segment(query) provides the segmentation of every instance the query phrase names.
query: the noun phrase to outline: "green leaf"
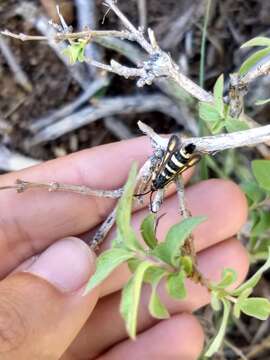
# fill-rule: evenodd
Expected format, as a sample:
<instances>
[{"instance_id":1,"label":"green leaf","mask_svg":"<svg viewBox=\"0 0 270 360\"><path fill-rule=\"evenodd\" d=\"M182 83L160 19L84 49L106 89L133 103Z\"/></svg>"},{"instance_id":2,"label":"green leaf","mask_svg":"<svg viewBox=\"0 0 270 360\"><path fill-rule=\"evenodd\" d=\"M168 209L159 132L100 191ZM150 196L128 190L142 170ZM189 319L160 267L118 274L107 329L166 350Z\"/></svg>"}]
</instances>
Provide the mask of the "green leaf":
<instances>
[{"instance_id":1,"label":"green leaf","mask_svg":"<svg viewBox=\"0 0 270 360\"><path fill-rule=\"evenodd\" d=\"M96 267L96 271L87 284L85 289L84 294L85 295L91 291L95 287L101 283L114 269L124 262L134 257L134 253L121 248L114 248L108 250L104 252L98 257Z\"/></svg>"},{"instance_id":2,"label":"green leaf","mask_svg":"<svg viewBox=\"0 0 270 360\"><path fill-rule=\"evenodd\" d=\"M235 270L233 269L227 268L223 270L222 275L222 279L218 284L214 285L215 290L216 288L221 289L225 289L234 283L237 279L237 274Z\"/></svg>"},{"instance_id":3,"label":"green leaf","mask_svg":"<svg viewBox=\"0 0 270 360\"><path fill-rule=\"evenodd\" d=\"M242 312L249 316L251 316L261 320L266 320L270 315L270 302L268 299L264 298L259 298L253 297L255 298L247 298L239 302L239 306Z\"/></svg>"},{"instance_id":4,"label":"green leaf","mask_svg":"<svg viewBox=\"0 0 270 360\"><path fill-rule=\"evenodd\" d=\"M270 47L270 38L264 37L256 37L248 41L241 45L241 49L242 48L257 46L263 46Z\"/></svg>"},{"instance_id":5,"label":"green leaf","mask_svg":"<svg viewBox=\"0 0 270 360\"><path fill-rule=\"evenodd\" d=\"M247 197L248 198L249 206L258 204L265 199L266 195L265 193L258 185L255 181L247 181L249 182L244 182L241 186Z\"/></svg>"},{"instance_id":6,"label":"green leaf","mask_svg":"<svg viewBox=\"0 0 270 360\"><path fill-rule=\"evenodd\" d=\"M215 107L219 114L223 119L224 116L224 108L223 97L224 81L224 77L222 73L217 80L214 86L214 91Z\"/></svg>"},{"instance_id":7,"label":"green leaf","mask_svg":"<svg viewBox=\"0 0 270 360\"><path fill-rule=\"evenodd\" d=\"M129 230L131 218L132 205L133 201L133 195L135 187L136 178L137 170L137 165L133 164L130 171L127 182L126 183L124 189L123 194L119 202L117 209L117 225L120 229L120 233L121 232L123 236L127 235Z\"/></svg>"},{"instance_id":8,"label":"green leaf","mask_svg":"<svg viewBox=\"0 0 270 360\"><path fill-rule=\"evenodd\" d=\"M221 309L221 301L218 296L218 292L214 290L212 290L211 293L211 306L214 311L220 311Z\"/></svg>"},{"instance_id":9,"label":"green leaf","mask_svg":"<svg viewBox=\"0 0 270 360\"><path fill-rule=\"evenodd\" d=\"M247 289L241 293L233 307L233 315L237 318L239 318L241 313L241 309L239 304L244 300L249 297L253 290L252 288L249 288Z\"/></svg>"},{"instance_id":10,"label":"green leaf","mask_svg":"<svg viewBox=\"0 0 270 360\"><path fill-rule=\"evenodd\" d=\"M255 177L258 183L262 188L267 190L270 191L270 160L255 160L253 161L252 162L252 170Z\"/></svg>"},{"instance_id":11,"label":"green leaf","mask_svg":"<svg viewBox=\"0 0 270 360\"><path fill-rule=\"evenodd\" d=\"M144 219L141 225L141 233L144 240L147 245L150 249L152 249L157 245L157 241L155 231L155 215L151 213Z\"/></svg>"},{"instance_id":12,"label":"green leaf","mask_svg":"<svg viewBox=\"0 0 270 360\"><path fill-rule=\"evenodd\" d=\"M201 119L207 123L207 126L211 132L211 133L216 134L220 132L224 127L224 118L219 112L220 108L217 108L217 105L214 105L210 103L204 102L199 102L199 115Z\"/></svg>"},{"instance_id":13,"label":"green leaf","mask_svg":"<svg viewBox=\"0 0 270 360\"><path fill-rule=\"evenodd\" d=\"M63 51L63 54L67 56L69 59L70 64L73 64L77 62L77 61L81 62L85 61L85 48L88 42L82 39L77 40L79 41L74 42L66 47Z\"/></svg>"},{"instance_id":14,"label":"green leaf","mask_svg":"<svg viewBox=\"0 0 270 360\"><path fill-rule=\"evenodd\" d=\"M230 118L232 117L227 117L224 123L226 129L229 133L234 132L241 131L249 129L249 128L246 122L241 120Z\"/></svg>"},{"instance_id":15,"label":"green leaf","mask_svg":"<svg viewBox=\"0 0 270 360\"><path fill-rule=\"evenodd\" d=\"M253 225L251 231L251 235L254 236L260 236L270 228L270 212L259 209L256 212L256 221Z\"/></svg>"},{"instance_id":16,"label":"green leaf","mask_svg":"<svg viewBox=\"0 0 270 360\"><path fill-rule=\"evenodd\" d=\"M165 306L161 301L154 288L152 290L148 308L149 308L149 311L152 316L153 317L159 319L165 319L170 317L169 313Z\"/></svg>"},{"instance_id":17,"label":"green leaf","mask_svg":"<svg viewBox=\"0 0 270 360\"><path fill-rule=\"evenodd\" d=\"M241 285L236 289L229 293L234 296L238 296L244 291L248 289L253 288L256 286L260 279L263 273L269 269L270 269L270 246L268 249L268 257L264 265L260 268L257 271L253 276L244 283Z\"/></svg>"},{"instance_id":18,"label":"green leaf","mask_svg":"<svg viewBox=\"0 0 270 360\"><path fill-rule=\"evenodd\" d=\"M151 286L152 284L152 290L148 307L149 311L152 316L156 318L161 319L169 318L170 315L169 315L168 311L160 299L156 292L157 291L157 287L162 278L166 275L167 275L167 271L165 269L157 268L155 268L160 270L152 273ZM150 268L146 271L148 272L151 268Z\"/></svg>"},{"instance_id":19,"label":"green leaf","mask_svg":"<svg viewBox=\"0 0 270 360\"><path fill-rule=\"evenodd\" d=\"M179 299L184 299L186 296L186 290L184 280L185 282L185 272L181 269L178 273L174 274L169 274L166 281L166 285L168 293L172 298Z\"/></svg>"},{"instance_id":20,"label":"green leaf","mask_svg":"<svg viewBox=\"0 0 270 360\"><path fill-rule=\"evenodd\" d=\"M235 318L239 319L241 314L241 310L238 302L236 302L233 307L233 314Z\"/></svg>"},{"instance_id":21,"label":"green leaf","mask_svg":"<svg viewBox=\"0 0 270 360\"><path fill-rule=\"evenodd\" d=\"M255 102L255 105L258 106L264 105L270 102L270 98L267 99L259 100Z\"/></svg>"},{"instance_id":22,"label":"green leaf","mask_svg":"<svg viewBox=\"0 0 270 360\"><path fill-rule=\"evenodd\" d=\"M205 357L212 357L214 353L218 351L222 343L225 333L229 317L231 306L229 302L225 300L222 300L223 306L223 315L220 327L216 336L209 346L208 349L205 354Z\"/></svg>"},{"instance_id":23,"label":"green leaf","mask_svg":"<svg viewBox=\"0 0 270 360\"><path fill-rule=\"evenodd\" d=\"M153 255L159 258L163 261L173 266L177 266L179 264L179 260L181 255L181 248L188 237L197 226L201 223L207 219L204 217L190 217L171 227L163 243L158 244L152 252Z\"/></svg>"},{"instance_id":24,"label":"green leaf","mask_svg":"<svg viewBox=\"0 0 270 360\"><path fill-rule=\"evenodd\" d=\"M187 276L191 275L193 271L193 264L192 260L190 256L182 256L180 260L181 266L185 272Z\"/></svg>"},{"instance_id":25,"label":"green leaf","mask_svg":"<svg viewBox=\"0 0 270 360\"><path fill-rule=\"evenodd\" d=\"M135 164L133 164L131 169L129 175L127 182L124 188L123 194L119 202L117 207L116 222L119 233L122 240L129 249L136 250L142 250L143 252L143 248L137 239L135 232L131 226L131 215L132 211L133 197L135 186L136 180L137 168Z\"/></svg>"},{"instance_id":26,"label":"green leaf","mask_svg":"<svg viewBox=\"0 0 270 360\"><path fill-rule=\"evenodd\" d=\"M217 122L222 120L222 116L220 116L220 115L217 108L213 104L205 102L199 102L199 115L201 119L208 123L209 122Z\"/></svg>"},{"instance_id":27,"label":"green leaf","mask_svg":"<svg viewBox=\"0 0 270 360\"><path fill-rule=\"evenodd\" d=\"M137 321L139 305L141 290L143 282L145 271L153 264L147 261L143 261L138 267L136 271L133 276L125 286L122 292L120 308L120 312L122 316L125 321L126 328L129 335L132 339L136 339L136 333Z\"/></svg>"},{"instance_id":28,"label":"green leaf","mask_svg":"<svg viewBox=\"0 0 270 360\"><path fill-rule=\"evenodd\" d=\"M221 133L224 128L225 124L225 122L223 119L215 122L208 123L208 127L209 129L212 134L217 134Z\"/></svg>"},{"instance_id":29,"label":"green leaf","mask_svg":"<svg viewBox=\"0 0 270 360\"><path fill-rule=\"evenodd\" d=\"M153 267L149 267L145 273L144 278L144 282L151 284L155 283L157 280L157 279L161 278L165 275L169 273L168 272L165 268L155 265L151 266Z\"/></svg>"},{"instance_id":30,"label":"green leaf","mask_svg":"<svg viewBox=\"0 0 270 360\"><path fill-rule=\"evenodd\" d=\"M263 57L267 56L270 52L270 47L268 47L254 53L244 61L239 70L239 74L242 75L246 74L249 70L259 62Z\"/></svg>"},{"instance_id":31,"label":"green leaf","mask_svg":"<svg viewBox=\"0 0 270 360\"><path fill-rule=\"evenodd\" d=\"M129 269L132 273L134 273L139 265L144 261L137 258L132 258L127 261Z\"/></svg>"}]
</instances>

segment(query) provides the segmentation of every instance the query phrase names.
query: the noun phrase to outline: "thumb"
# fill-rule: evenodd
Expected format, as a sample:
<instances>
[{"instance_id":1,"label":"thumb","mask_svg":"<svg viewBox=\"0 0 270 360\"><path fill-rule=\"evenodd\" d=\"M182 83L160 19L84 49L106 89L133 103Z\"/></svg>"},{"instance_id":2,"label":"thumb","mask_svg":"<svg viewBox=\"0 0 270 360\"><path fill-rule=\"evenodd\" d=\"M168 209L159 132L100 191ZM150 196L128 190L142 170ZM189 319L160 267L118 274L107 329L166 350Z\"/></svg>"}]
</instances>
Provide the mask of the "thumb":
<instances>
[{"instance_id":1,"label":"thumb","mask_svg":"<svg viewBox=\"0 0 270 360\"><path fill-rule=\"evenodd\" d=\"M98 296L97 289L87 296L82 296L86 282L93 273L95 258L89 248L78 238L66 238L53 244L29 264L29 260L25 270L16 272L0 282L0 360L20 359L25 360L39 359L54 360L59 359L76 336L87 319L96 303Z\"/></svg>"}]
</instances>

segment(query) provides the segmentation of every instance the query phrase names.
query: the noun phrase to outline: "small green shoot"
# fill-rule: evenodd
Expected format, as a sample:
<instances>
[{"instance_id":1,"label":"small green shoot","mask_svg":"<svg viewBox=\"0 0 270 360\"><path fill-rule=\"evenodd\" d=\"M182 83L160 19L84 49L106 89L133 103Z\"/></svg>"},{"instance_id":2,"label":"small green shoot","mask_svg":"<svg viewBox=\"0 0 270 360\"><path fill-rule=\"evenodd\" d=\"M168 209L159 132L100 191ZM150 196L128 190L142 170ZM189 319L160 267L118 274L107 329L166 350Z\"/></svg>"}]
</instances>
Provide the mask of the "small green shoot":
<instances>
[{"instance_id":1,"label":"small green shoot","mask_svg":"<svg viewBox=\"0 0 270 360\"><path fill-rule=\"evenodd\" d=\"M221 324L217 334L210 344L208 349L205 354L206 357L211 357L220 348L225 334L225 330L228 322L231 309L233 309L233 315L237 318L239 318L241 313L254 317L261 320L266 320L270 315L270 302L268 299L262 298L249 297L263 274L266 271L270 268L270 247L268 253L268 258L266 262L253 276L240 286L233 290L230 290L231 285L233 285L237 279L237 275L233 269L226 269L223 271L221 281L215 284L211 284L211 305L214 311L220 311L223 306L223 311Z\"/></svg>"},{"instance_id":2,"label":"small green shoot","mask_svg":"<svg viewBox=\"0 0 270 360\"><path fill-rule=\"evenodd\" d=\"M67 56L69 60L70 64L74 64L77 62L83 62L86 60L85 55L85 49L88 43L88 41L84 39L79 39L76 41L74 41L63 50L63 54Z\"/></svg>"}]
</instances>

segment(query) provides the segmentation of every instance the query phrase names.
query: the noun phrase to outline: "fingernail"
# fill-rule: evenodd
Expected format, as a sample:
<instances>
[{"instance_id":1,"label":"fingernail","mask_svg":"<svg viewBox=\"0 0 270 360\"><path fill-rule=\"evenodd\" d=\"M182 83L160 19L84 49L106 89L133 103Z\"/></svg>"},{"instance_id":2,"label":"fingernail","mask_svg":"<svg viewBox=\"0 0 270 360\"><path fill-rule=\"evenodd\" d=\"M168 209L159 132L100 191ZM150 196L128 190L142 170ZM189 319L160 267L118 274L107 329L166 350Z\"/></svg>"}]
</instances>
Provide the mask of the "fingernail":
<instances>
[{"instance_id":1,"label":"fingernail","mask_svg":"<svg viewBox=\"0 0 270 360\"><path fill-rule=\"evenodd\" d=\"M80 239L73 237L69 237L58 241L45 250L25 271L29 272L45 279L62 291L71 292L78 290L84 286L94 271L94 256L88 246Z\"/></svg>"}]
</instances>

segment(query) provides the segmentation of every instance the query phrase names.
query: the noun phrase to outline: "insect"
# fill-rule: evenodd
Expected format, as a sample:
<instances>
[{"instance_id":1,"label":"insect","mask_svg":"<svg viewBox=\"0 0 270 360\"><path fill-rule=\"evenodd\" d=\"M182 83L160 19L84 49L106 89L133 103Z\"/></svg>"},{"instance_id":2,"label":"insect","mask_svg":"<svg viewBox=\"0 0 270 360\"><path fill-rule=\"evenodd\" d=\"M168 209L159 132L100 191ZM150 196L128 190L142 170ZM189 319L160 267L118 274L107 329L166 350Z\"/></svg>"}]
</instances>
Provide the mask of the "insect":
<instances>
[{"instance_id":1,"label":"insect","mask_svg":"<svg viewBox=\"0 0 270 360\"><path fill-rule=\"evenodd\" d=\"M163 158L160 164L157 168L153 173L149 181L152 181L150 190L142 194L137 194L134 196L139 196L151 193L150 198L151 211L154 212L152 206L152 196L154 192L158 190L163 188L175 179L179 175L189 168L195 165L202 157L197 153L195 153L196 147L193 143L181 147L179 139L176 135L172 135L169 140L168 145Z\"/></svg>"}]
</instances>

